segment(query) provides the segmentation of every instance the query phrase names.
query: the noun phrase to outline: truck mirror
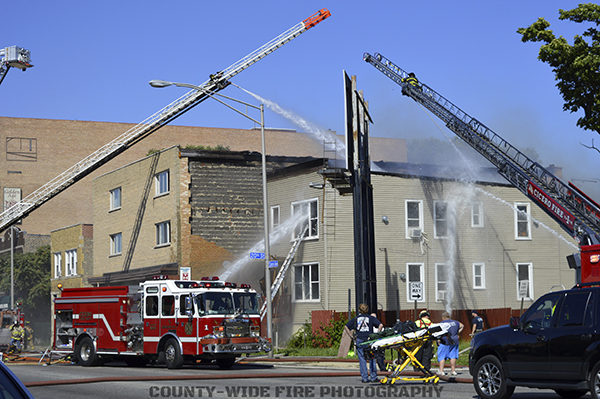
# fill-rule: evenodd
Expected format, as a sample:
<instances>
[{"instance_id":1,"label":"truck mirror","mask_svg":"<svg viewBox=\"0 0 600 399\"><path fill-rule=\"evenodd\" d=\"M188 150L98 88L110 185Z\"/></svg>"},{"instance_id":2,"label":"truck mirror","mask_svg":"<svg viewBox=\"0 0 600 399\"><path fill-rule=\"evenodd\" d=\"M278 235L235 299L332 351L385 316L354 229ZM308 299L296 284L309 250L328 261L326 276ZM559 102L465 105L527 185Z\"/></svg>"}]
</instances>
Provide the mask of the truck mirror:
<instances>
[{"instance_id":1,"label":"truck mirror","mask_svg":"<svg viewBox=\"0 0 600 399\"><path fill-rule=\"evenodd\" d=\"M191 314L192 308L192 301L190 296L186 296L185 299L185 305L186 315L189 311Z\"/></svg>"}]
</instances>

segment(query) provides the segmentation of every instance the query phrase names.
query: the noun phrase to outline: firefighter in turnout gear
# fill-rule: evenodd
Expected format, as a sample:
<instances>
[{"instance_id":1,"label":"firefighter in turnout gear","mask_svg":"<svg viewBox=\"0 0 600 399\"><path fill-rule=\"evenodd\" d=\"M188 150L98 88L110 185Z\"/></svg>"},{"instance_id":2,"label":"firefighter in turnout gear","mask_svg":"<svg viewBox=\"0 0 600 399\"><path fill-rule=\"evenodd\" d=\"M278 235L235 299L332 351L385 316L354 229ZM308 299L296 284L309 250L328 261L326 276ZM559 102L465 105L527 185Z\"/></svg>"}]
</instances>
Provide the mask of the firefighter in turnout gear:
<instances>
[{"instance_id":1,"label":"firefighter in turnout gear","mask_svg":"<svg viewBox=\"0 0 600 399\"><path fill-rule=\"evenodd\" d=\"M11 329L11 338L10 345L11 351L21 352L25 333L23 328L18 321L15 321Z\"/></svg>"},{"instance_id":2,"label":"firefighter in turnout gear","mask_svg":"<svg viewBox=\"0 0 600 399\"><path fill-rule=\"evenodd\" d=\"M403 81L402 82L406 83L414 88L418 89L422 88L421 87L418 80L413 72L410 72L407 77L400 79ZM408 95L407 92L408 91L406 86L403 86L402 91L403 95Z\"/></svg>"},{"instance_id":3,"label":"firefighter in turnout gear","mask_svg":"<svg viewBox=\"0 0 600 399\"><path fill-rule=\"evenodd\" d=\"M416 359L423 365L426 370L430 370L431 366L431 359L433 355L433 345L431 341L427 341L415 355ZM415 322L418 329L428 328L432 323L429 312L426 310L422 310L419 314L419 318Z\"/></svg>"}]
</instances>

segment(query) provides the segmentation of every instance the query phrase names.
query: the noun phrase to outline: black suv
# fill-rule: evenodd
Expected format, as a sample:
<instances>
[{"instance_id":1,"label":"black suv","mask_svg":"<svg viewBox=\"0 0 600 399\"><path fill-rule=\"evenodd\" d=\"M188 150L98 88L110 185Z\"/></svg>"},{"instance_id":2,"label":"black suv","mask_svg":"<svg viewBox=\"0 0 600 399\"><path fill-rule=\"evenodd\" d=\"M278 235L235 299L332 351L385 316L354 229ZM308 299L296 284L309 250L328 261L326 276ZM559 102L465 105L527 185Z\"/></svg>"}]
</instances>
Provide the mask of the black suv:
<instances>
[{"instance_id":1,"label":"black suv","mask_svg":"<svg viewBox=\"0 0 600 399\"><path fill-rule=\"evenodd\" d=\"M578 398L590 391L592 399L600 399L600 287L579 285L570 290L558 291L546 294L533 303L521 318L511 317L510 324L485 331L473 336L469 358L469 367L475 389L481 398L490 399L510 398L516 386L553 389L563 398Z\"/></svg>"}]
</instances>

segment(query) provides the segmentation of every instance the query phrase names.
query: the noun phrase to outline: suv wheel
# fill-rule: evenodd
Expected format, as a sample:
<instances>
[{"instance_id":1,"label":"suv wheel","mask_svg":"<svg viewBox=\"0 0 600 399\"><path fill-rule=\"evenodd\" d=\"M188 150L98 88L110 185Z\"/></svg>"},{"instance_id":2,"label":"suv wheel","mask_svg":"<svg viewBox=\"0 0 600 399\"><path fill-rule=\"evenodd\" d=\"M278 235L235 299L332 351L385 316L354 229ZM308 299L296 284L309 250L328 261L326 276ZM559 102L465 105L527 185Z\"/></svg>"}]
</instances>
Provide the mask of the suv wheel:
<instances>
[{"instance_id":1,"label":"suv wheel","mask_svg":"<svg viewBox=\"0 0 600 399\"><path fill-rule=\"evenodd\" d=\"M600 362L598 362L594 367L591 373L589 380L589 385L591 397L593 399L600 399Z\"/></svg>"},{"instance_id":2,"label":"suv wheel","mask_svg":"<svg viewBox=\"0 0 600 399\"><path fill-rule=\"evenodd\" d=\"M474 387L479 396L484 399L502 399L509 398L513 393L516 387L507 385L503 369L499 360L494 355L487 355L478 360L474 368L473 381Z\"/></svg>"}]
</instances>

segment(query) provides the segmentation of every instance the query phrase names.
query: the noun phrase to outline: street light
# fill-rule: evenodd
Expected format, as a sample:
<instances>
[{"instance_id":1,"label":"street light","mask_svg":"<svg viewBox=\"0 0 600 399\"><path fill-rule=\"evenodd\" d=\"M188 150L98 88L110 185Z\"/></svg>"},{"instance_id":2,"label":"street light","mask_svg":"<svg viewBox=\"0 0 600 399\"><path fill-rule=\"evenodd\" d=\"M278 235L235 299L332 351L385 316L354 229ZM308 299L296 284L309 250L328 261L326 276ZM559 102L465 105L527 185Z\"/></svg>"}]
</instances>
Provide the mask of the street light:
<instances>
[{"instance_id":1,"label":"street light","mask_svg":"<svg viewBox=\"0 0 600 399\"><path fill-rule=\"evenodd\" d=\"M10 225L10 230L11 241L10 256L11 261L10 266L10 309L14 311L14 241L15 229L17 235L21 231L18 227Z\"/></svg>"},{"instance_id":2,"label":"street light","mask_svg":"<svg viewBox=\"0 0 600 399\"><path fill-rule=\"evenodd\" d=\"M269 234L268 213L267 189L266 168L266 157L264 123L264 103L259 107L218 93L212 92L198 86L192 84L173 82L161 80L151 80L149 83L151 87L160 88L171 86L183 87L193 89L204 93L210 97L257 124L261 125L262 165L263 205L264 221L265 262L265 283L267 307L267 337L272 343L272 315L271 292L271 279L269 266L270 256ZM214 96L219 96L238 103L242 104L260 111L260 122L241 111ZM273 356L272 348L268 355Z\"/></svg>"}]
</instances>

